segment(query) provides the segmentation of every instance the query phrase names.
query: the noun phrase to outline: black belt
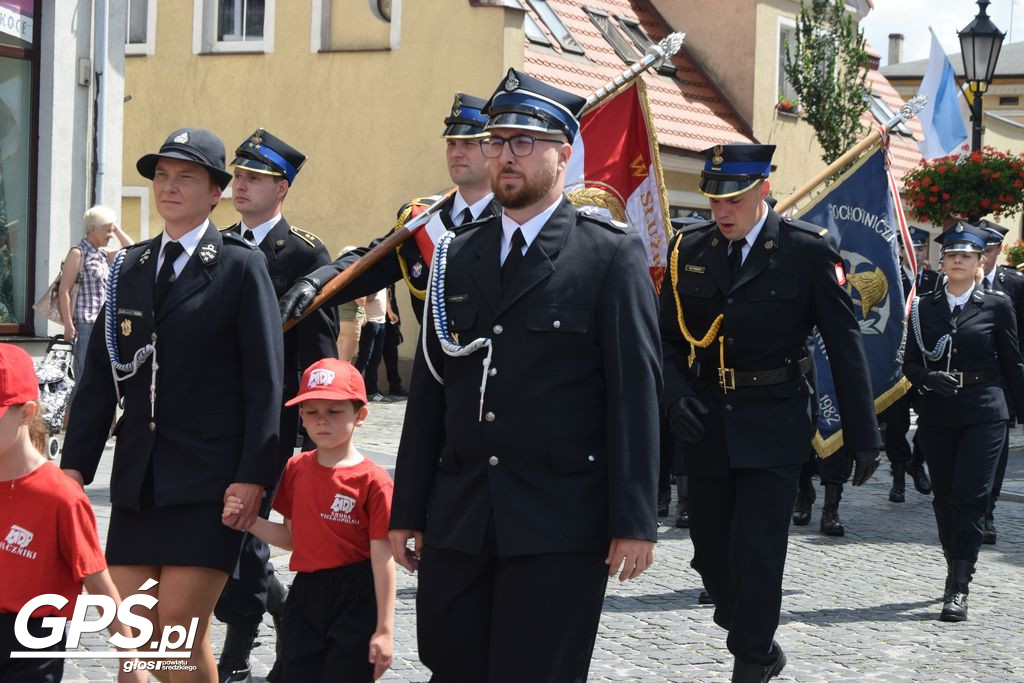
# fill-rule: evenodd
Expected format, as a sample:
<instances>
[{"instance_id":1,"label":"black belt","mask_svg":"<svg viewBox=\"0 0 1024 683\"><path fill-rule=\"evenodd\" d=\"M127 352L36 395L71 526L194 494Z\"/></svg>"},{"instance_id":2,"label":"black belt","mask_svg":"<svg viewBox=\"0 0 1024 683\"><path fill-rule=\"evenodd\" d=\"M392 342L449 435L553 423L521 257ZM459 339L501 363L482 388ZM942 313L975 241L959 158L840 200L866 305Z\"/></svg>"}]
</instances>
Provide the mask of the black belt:
<instances>
[{"instance_id":1,"label":"black belt","mask_svg":"<svg viewBox=\"0 0 1024 683\"><path fill-rule=\"evenodd\" d=\"M730 368L706 367L700 363L696 363L696 375L705 381L718 383L724 390L781 384L795 379L808 373L812 366L811 358L805 357L796 363L773 369L747 371Z\"/></svg>"},{"instance_id":2,"label":"black belt","mask_svg":"<svg viewBox=\"0 0 1024 683\"><path fill-rule=\"evenodd\" d=\"M978 371L951 371L951 373L959 382L958 386L962 387L989 382L995 378L995 370L991 368Z\"/></svg>"}]
</instances>

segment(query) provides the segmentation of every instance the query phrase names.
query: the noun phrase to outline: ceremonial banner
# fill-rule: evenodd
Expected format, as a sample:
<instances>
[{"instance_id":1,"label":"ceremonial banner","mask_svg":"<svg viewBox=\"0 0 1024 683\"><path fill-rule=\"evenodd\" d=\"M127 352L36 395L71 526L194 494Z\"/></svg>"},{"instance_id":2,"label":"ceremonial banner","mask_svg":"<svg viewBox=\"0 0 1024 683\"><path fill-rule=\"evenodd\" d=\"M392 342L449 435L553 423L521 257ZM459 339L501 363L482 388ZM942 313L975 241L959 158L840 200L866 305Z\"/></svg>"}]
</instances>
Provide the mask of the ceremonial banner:
<instances>
[{"instance_id":1,"label":"ceremonial banner","mask_svg":"<svg viewBox=\"0 0 1024 683\"><path fill-rule=\"evenodd\" d=\"M636 78L611 98L583 116L566 175L566 194L575 205L593 205L605 210L612 218L626 223L642 237L647 253L651 277L659 291L666 270L668 241L670 236L667 194L665 189L655 129L648 106L646 86L642 78Z\"/></svg>"},{"instance_id":2,"label":"ceremonial banner","mask_svg":"<svg viewBox=\"0 0 1024 683\"><path fill-rule=\"evenodd\" d=\"M902 374L903 347L905 342L906 308L900 273L898 234L907 230L898 213L898 193L887 168L884 149L865 156L810 204L797 211L799 218L828 229L829 237L837 243L843 262L836 270L836 276L850 295L863 338L877 412L881 412L906 392L910 386ZM821 334L815 329L813 335L813 356L818 394L817 429L812 444L821 457L829 456L842 446L841 416L836 399L834 382Z\"/></svg>"}]
</instances>

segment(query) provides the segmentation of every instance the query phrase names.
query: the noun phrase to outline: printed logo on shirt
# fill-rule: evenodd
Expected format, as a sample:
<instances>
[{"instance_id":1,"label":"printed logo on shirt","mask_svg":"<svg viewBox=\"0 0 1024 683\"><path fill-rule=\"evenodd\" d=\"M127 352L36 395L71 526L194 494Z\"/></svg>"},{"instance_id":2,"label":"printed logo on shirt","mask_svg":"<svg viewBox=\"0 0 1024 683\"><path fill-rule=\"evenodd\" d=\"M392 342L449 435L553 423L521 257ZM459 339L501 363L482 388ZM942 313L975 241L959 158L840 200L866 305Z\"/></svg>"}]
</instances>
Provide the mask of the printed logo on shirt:
<instances>
[{"instance_id":1,"label":"printed logo on shirt","mask_svg":"<svg viewBox=\"0 0 1024 683\"><path fill-rule=\"evenodd\" d=\"M4 540L0 545L0 549L15 555L29 559L34 559L38 556L36 552L28 549L28 546L34 538L34 534L30 531L17 525L12 525Z\"/></svg>"},{"instance_id":2,"label":"printed logo on shirt","mask_svg":"<svg viewBox=\"0 0 1024 683\"><path fill-rule=\"evenodd\" d=\"M309 376L308 383L309 388L320 386L330 386L334 379L335 375L334 371L326 369L316 369L311 372Z\"/></svg>"},{"instance_id":3,"label":"printed logo on shirt","mask_svg":"<svg viewBox=\"0 0 1024 683\"><path fill-rule=\"evenodd\" d=\"M353 498L337 492L331 505L331 511L328 513L321 513L321 516L324 520L356 525L360 523L358 519L351 517L350 514L355 508L357 500Z\"/></svg>"}]
</instances>

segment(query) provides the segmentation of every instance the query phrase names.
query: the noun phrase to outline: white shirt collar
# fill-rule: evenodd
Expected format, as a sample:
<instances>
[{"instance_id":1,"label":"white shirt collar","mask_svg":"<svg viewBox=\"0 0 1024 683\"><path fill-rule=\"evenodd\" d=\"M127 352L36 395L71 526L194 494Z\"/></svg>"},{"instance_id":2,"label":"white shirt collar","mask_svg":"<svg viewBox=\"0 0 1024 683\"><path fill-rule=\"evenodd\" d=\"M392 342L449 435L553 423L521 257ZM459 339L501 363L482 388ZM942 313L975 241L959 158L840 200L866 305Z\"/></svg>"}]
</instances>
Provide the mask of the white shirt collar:
<instances>
[{"instance_id":1,"label":"white shirt collar","mask_svg":"<svg viewBox=\"0 0 1024 683\"><path fill-rule=\"evenodd\" d=\"M944 285L945 296L951 311L957 304L963 308L972 295L974 288L968 290L959 296L955 296L950 293L948 289L948 285Z\"/></svg>"},{"instance_id":2,"label":"white shirt collar","mask_svg":"<svg viewBox=\"0 0 1024 683\"><path fill-rule=\"evenodd\" d=\"M243 236L246 230L252 230L257 247L262 242L270 231L281 219L281 214L279 213L269 220L254 227L249 227L245 222L243 218L240 223L241 233Z\"/></svg>"},{"instance_id":3,"label":"white shirt collar","mask_svg":"<svg viewBox=\"0 0 1024 683\"><path fill-rule=\"evenodd\" d=\"M561 194L556 201L544 211L530 219L521 225L508 217L503 209L502 214L502 234L500 254L500 260L502 263L510 250L512 236L517 229L521 229L525 242L522 252L525 253L563 199Z\"/></svg>"},{"instance_id":4,"label":"white shirt collar","mask_svg":"<svg viewBox=\"0 0 1024 683\"><path fill-rule=\"evenodd\" d=\"M485 196L470 206L461 194L461 191L457 191L454 198L452 207L449 214L454 224L457 226L462 225L461 216L466 207L470 209L472 220L477 220L486 207L489 205L493 197L493 193L489 193Z\"/></svg>"},{"instance_id":5,"label":"white shirt collar","mask_svg":"<svg viewBox=\"0 0 1024 683\"><path fill-rule=\"evenodd\" d=\"M158 275L162 266L164 258L164 247L168 242L176 241L183 247L184 251L175 261L173 265L175 276L179 276L188 260L196 249L204 234L209 223L209 219L205 219L201 224L187 232L182 237L177 240L170 238L166 232L162 233L161 244L156 266L156 271Z\"/></svg>"},{"instance_id":6,"label":"white shirt collar","mask_svg":"<svg viewBox=\"0 0 1024 683\"><path fill-rule=\"evenodd\" d=\"M744 238L742 248L741 264L745 260L751 249L754 245L765 223L769 213L767 205L764 205L764 211L761 218Z\"/></svg>"}]
</instances>

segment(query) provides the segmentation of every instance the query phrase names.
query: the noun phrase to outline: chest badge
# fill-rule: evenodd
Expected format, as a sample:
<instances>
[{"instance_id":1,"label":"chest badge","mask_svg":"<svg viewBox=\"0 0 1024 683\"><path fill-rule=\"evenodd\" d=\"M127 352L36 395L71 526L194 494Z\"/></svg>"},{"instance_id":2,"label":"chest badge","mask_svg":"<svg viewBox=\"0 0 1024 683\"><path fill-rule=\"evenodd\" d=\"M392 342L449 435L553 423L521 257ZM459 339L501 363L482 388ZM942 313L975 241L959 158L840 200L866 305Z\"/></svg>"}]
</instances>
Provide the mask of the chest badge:
<instances>
[{"instance_id":1,"label":"chest badge","mask_svg":"<svg viewBox=\"0 0 1024 683\"><path fill-rule=\"evenodd\" d=\"M214 244L206 242L200 247L199 254L200 258L204 264L208 264L216 258L217 254L217 248Z\"/></svg>"},{"instance_id":2,"label":"chest badge","mask_svg":"<svg viewBox=\"0 0 1024 683\"><path fill-rule=\"evenodd\" d=\"M411 269L411 274L413 278L418 278L422 275L423 271L423 262L416 262Z\"/></svg>"},{"instance_id":3,"label":"chest badge","mask_svg":"<svg viewBox=\"0 0 1024 683\"><path fill-rule=\"evenodd\" d=\"M688 272L698 273L701 274L705 272L705 266L700 266L689 264L685 264L685 271Z\"/></svg>"},{"instance_id":4,"label":"chest badge","mask_svg":"<svg viewBox=\"0 0 1024 683\"><path fill-rule=\"evenodd\" d=\"M774 241L770 239L764 243L764 246L766 250L770 250L774 248Z\"/></svg>"},{"instance_id":5,"label":"chest badge","mask_svg":"<svg viewBox=\"0 0 1024 683\"><path fill-rule=\"evenodd\" d=\"M123 337L127 337L131 335L132 331L132 320L126 318L121 322L120 326L121 332Z\"/></svg>"},{"instance_id":6,"label":"chest badge","mask_svg":"<svg viewBox=\"0 0 1024 683\"><path fill-rule=\"evenodd\" d=\"M147 247L147 248L141 255L138 262L138 266L144 265L148 260L150 256L151 249Z\"/></svg>"}]
</instances>

